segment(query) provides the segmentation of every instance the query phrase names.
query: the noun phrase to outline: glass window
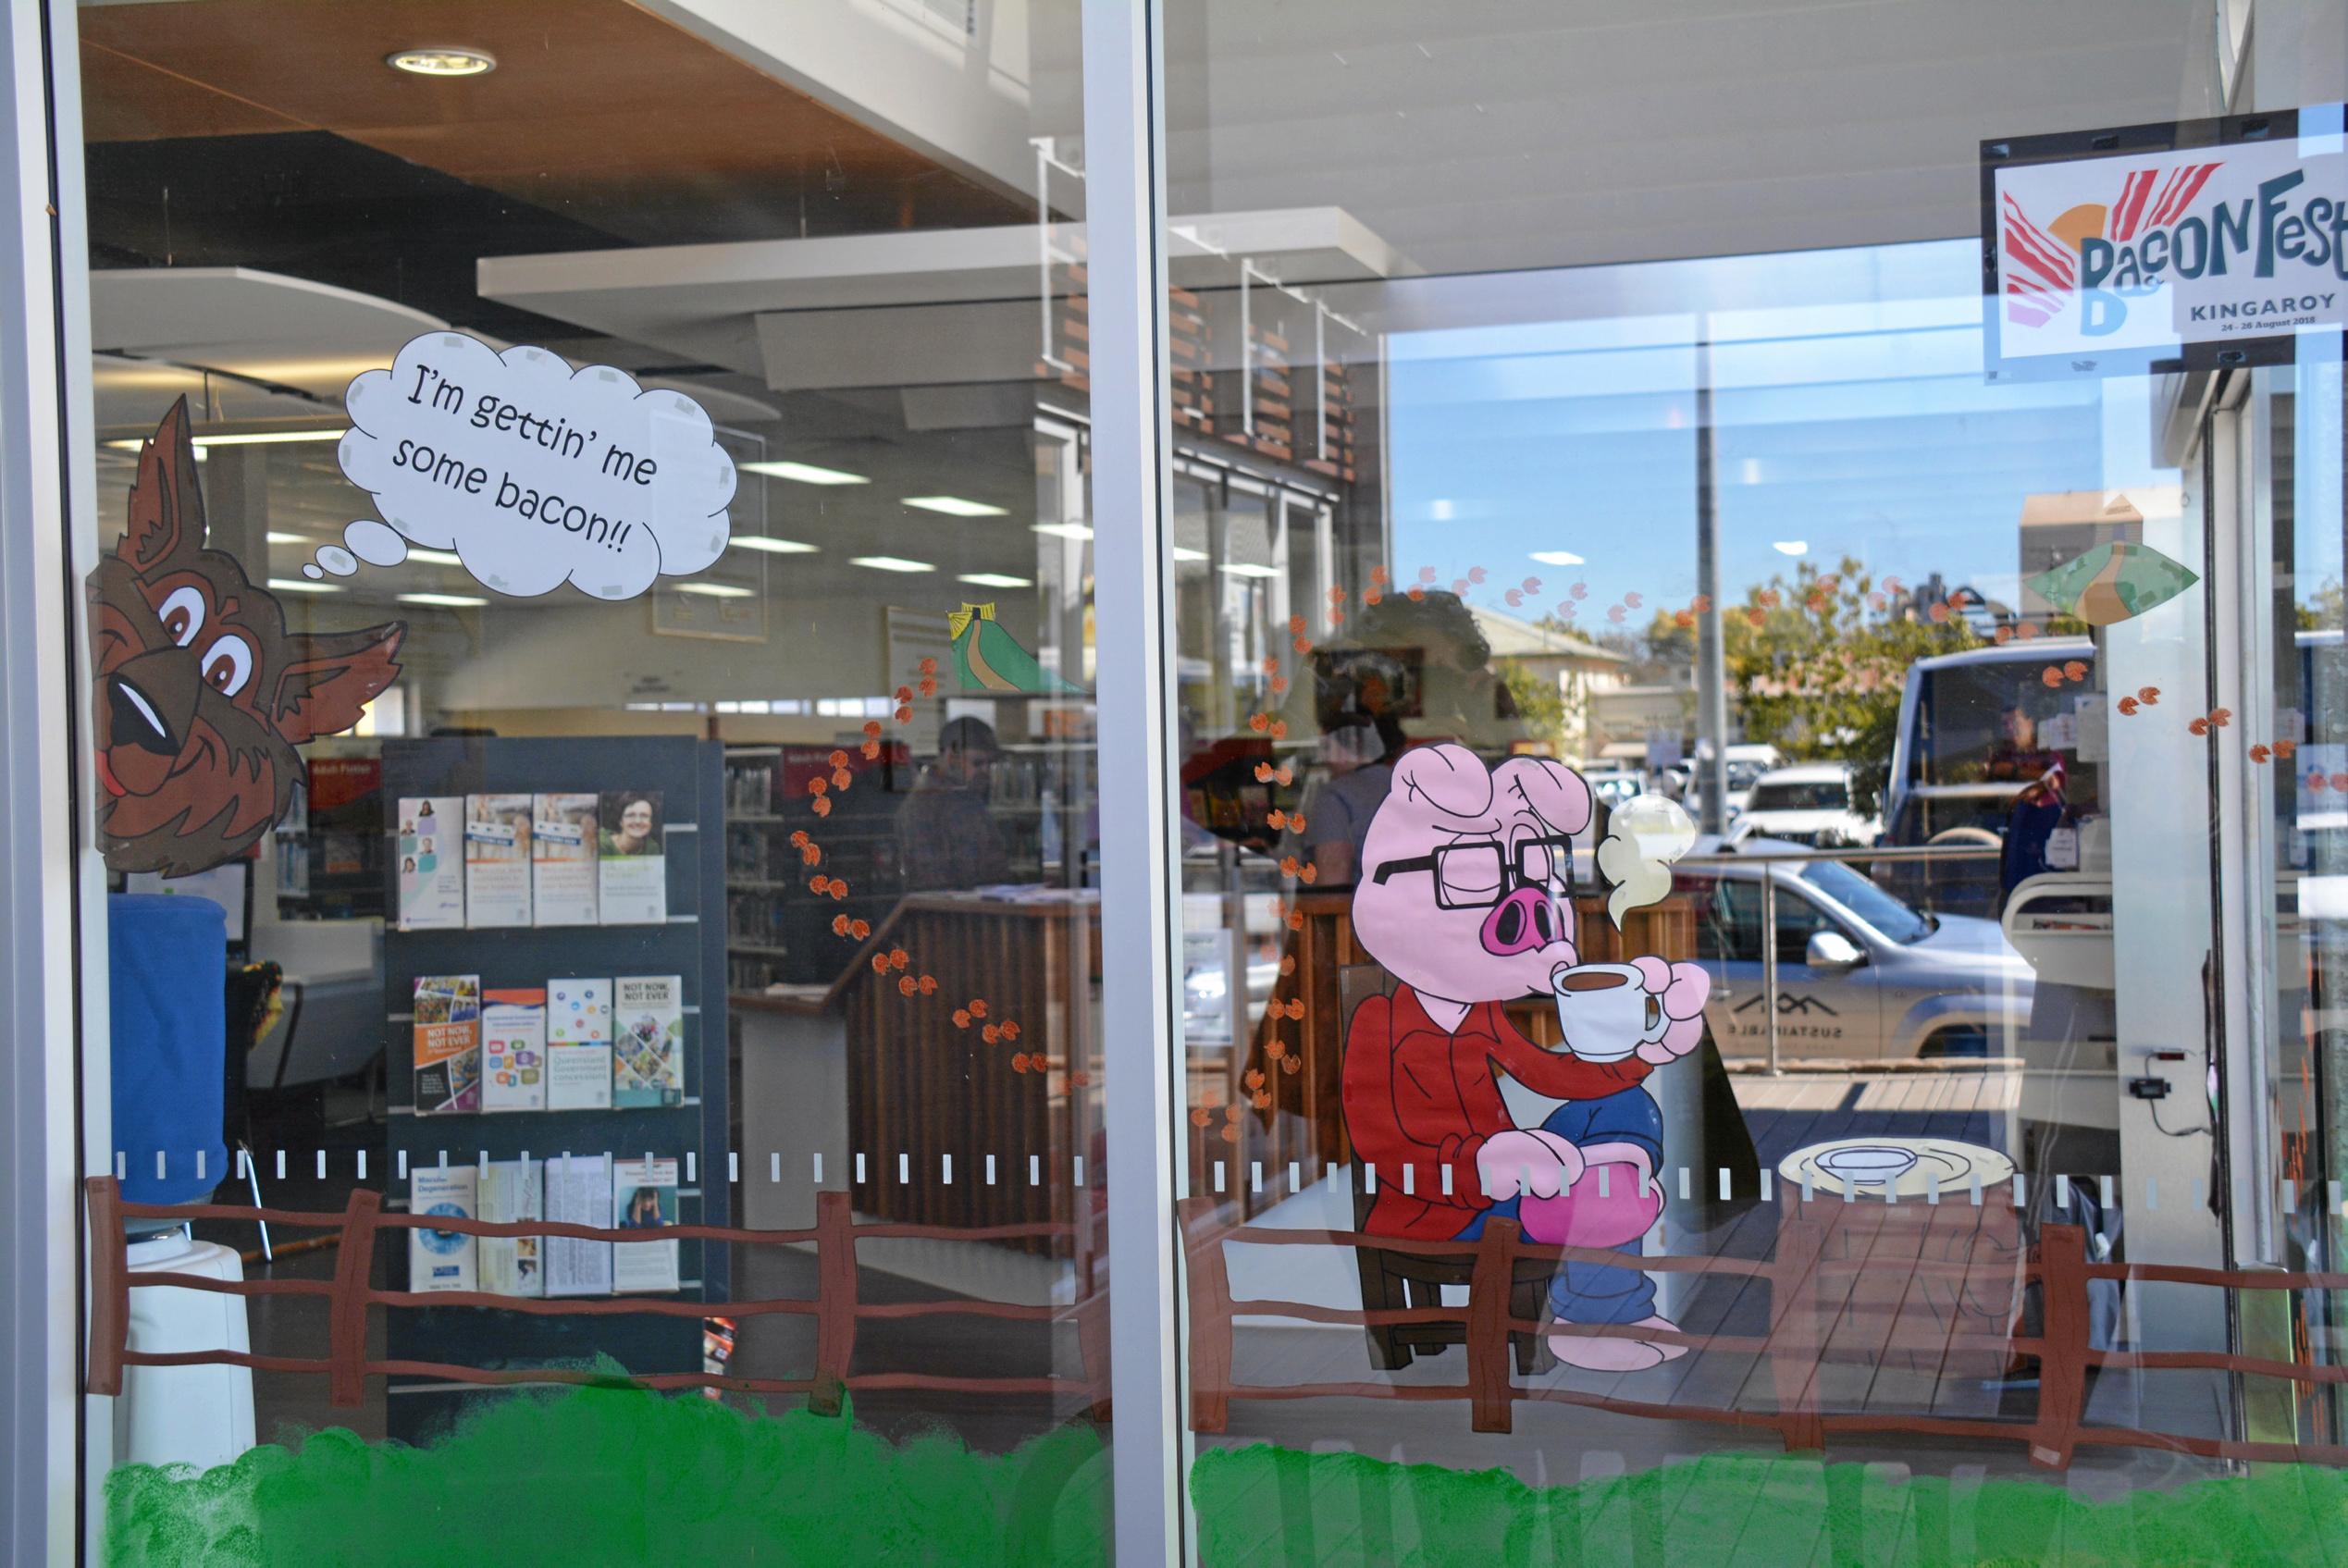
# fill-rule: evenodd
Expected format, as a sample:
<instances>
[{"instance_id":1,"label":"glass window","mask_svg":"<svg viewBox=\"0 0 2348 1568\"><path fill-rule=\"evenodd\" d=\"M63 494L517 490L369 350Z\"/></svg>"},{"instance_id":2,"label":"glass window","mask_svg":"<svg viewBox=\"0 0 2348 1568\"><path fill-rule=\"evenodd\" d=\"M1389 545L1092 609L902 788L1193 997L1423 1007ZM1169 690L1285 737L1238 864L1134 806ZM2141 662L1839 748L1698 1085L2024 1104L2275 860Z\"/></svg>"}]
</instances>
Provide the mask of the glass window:
<instances>
[{"instance_id":1,"label":"glass window","mask_svg":"<svg viewBox=\"0 0 2348 1568\"><path fill-rule=\"evenodd\" d=\"M99 840L115 872L111 1058L121 1193L134 1204L222 1203L175 1241L171 1208L95 1236L110 1267L244 1276L225 1328L131 1289L113 1472L90 1477L114 1549L194 1561L258 1533L295 1556L608 1560L614 1553L1100 1562L1109 1538L1099 840L1080 36L1072 6L877 4L280 8L224 5L80 7L102 566L91 582ZM1217 671L1254 670L1318 537L1275 488L1216 486ZM216 1344L254 1361L159 1372L138 1355Z\"/></svg>"},{"instance_id":2,"label":"glass window","mask_svg":"<svg viewBox=\"0 0 2348 1568\"><path fill-rule=\"evenodd\" d=\"M2335 1461L2329 1297L2260 1286L2335 1249L2337 1152L2327 867L2347 762L2325 748L2340 601L2342 404L2332 273L2285 273L2280 223L2336 231L2344 18L2335 3L2151 6L2072 2L1933 10L1860 4L1809 28L1766 7L1427 17L1331 5L1168 13L1168 252L1178 299L1174 426L1181 778L1240 795L1183 857L1185 942L1246 946L1278 969L1222 1044L1186 1043L1176 1216L1186 1242L1192 1497L1204 1556L1309 1562L1347 1539L1401 1560L1477 1528L1512 1542L1622 1518L1625 1549L1798 1560L1843 1542L1837 1465L1888 1459L1950 1509L1952 1552L2040 1557L2066 1466L2126 1493L2191 1474L2246 1505L2223 1456ZM1319 494L1327 542L1282 603L1215 583L1247 559L1211 530L1261 489ZM1422 874L1375 875L1515 832L1571 834L1589 874L1567 893L1487 876L1473 900ZM1363 1502L1364 1486L1459 1488L1445 1520ZM2279 228L2272 272L2233 243L2265 179ZM2113 1264L2226 1270L2224 1286L2089 1274ZM1828 1459L1747 1461L1757 1441ZM1954 1479L1998 1454L1990 1488ZM1690 1499L1650 1521L1637 1497Z\"/></svg>"}]
</instances>

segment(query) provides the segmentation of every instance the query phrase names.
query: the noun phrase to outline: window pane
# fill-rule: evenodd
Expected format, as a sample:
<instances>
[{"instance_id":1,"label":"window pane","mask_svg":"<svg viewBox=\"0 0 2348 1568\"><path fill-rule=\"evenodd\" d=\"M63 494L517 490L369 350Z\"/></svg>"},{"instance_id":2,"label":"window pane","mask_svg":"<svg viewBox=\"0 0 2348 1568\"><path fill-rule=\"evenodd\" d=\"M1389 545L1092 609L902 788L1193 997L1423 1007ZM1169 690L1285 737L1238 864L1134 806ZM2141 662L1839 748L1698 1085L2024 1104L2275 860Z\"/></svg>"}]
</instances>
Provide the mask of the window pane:
<instances>
[{"instance_id":1,"label":"window pane","mask_svg":"<svg viewBox=\"0 0 2348 1568\"><path fill-rule=\"evenodd\" d=\"M132 1266L241 1272L276 1293L225 1298L262 1370L130 1368L114 1426L125 1462L221 1466L256 1440L286 1450L184 1480L118 1469L90 1516L189 1562L265 1537L308 1561L466 1553L483 1562L744 1556L958 1562L1105 1559L1109 1528L1096 758L1081 53L1074 6L999 1L293 6L222 3L80 9L104 570L94 578L100 830L117 878L111 1057L124 1191L134 1201L229 1205L195 1222L196 1261L133 1234ZM1288 548L1263 490L1225 547L1222 614L1253 627ZM1192 971L1202 1017L1249 994L1252 956L1238 948ZM133 1290L132 1351L229 1342L173 1338L161 1291ZM561 1219L626 1238L479 1236L465 1222ZM312 1216L256 1228L251 1204Z\"/></svg>"}]
</instances>

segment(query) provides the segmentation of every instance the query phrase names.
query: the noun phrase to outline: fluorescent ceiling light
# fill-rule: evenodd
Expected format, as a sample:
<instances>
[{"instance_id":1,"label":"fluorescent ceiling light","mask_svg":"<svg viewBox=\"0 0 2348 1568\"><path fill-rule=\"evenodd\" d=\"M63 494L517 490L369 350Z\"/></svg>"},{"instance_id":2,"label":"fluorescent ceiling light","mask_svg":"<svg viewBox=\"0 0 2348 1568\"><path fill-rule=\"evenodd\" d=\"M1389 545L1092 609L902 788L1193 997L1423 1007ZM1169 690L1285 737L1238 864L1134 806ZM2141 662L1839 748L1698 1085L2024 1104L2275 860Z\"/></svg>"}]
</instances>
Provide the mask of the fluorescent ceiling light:
<instances>
[{"instance_id":1,"label":"fluorescent ceiling light","mask_svg":"<svg viewBox=\"0 0 2348 1568\"><path fill-rule=\"evenodd\" d=\"M341 591L339 585L295 578L273 578L266 579L266 585L271 590L278 592L312 593L333 593Z\"/></svg>"},{"instance_id":2,"label":"fluorescent ceiling light","mask_svg":"<svg viewBox=\"0 0 2348 1568\"><path fill-rule=\"evenodd\" d=\"M1252 578L1276 578L1280 574L1279 570L1271 566L1254 563L1238 562L1234 563L1226 563L1219 568L1225 574Z\"/></svg>"},{"instance_id":3,"label":"fluorescent ceiling light","mask_svg":"<svg viewBox=\"0 0 2348 1568\"><path fill-rule=\"evenodd\" d=\"M838 470L791 461L761 461L740 463L740 468L744 471L799 483L822 486L864 485L871 482L867 477Z\"/></svg>"},{"instance_id":4,"label":"fluorescent ceiling light","mask_svg":"<svg viewBox=\"0 0 2348 1568\"><path fill-rule=\"evenodd\" d=\"M454 552L425 548L411 548L407 552L406 560L431 564L449 566L459 566L463 564L461 557Z\"/></svg>"},{"instance_id":5,"label":"fluorescent ceiling light","mask_svg":"<svg viewBox=\"0 0 2348 1568\"><path fill-rule=\"evenodd\" d=\"M957 580L963 583L982 586L1009 589L1032 586L1032 580L1011 575L984 572L960 574Z\"/></svg>"},{"instance_id":6,"label":"fluorescent ceiling light","mask_svg":"<svg viewBox=\"0 0 2348 1568\"><path fill-rule=\"evenodd\" d=\"M1211 559L1206 552L1183 547L1175 547L1172 551L1172 558L1179 562L1203 562Z\"/></svg>"},{"instance_id":7,"label":"fluorescent ceiling light","mask_svg":"<svg viewBox=\"0 0 2348 1568\"><path fill-rule=\"evenodd\" d=\"M1040 523L1033 525L1033 531L1041 534L1071 540L1091 540L1094 537L1094 531L1089 525L1073 523Z\"/></svg>"},{"instance_id":8,"label":"fluorescent ceiling light","mask_svg":"<svg viewBox=\"0 0 2348 1568\"><path fill-rule=\"evenodd\" d=\"M1809 548L1807 540L1796 539L1773 541L1773 549L1777 552L1789 557L1798 557L1807 553Z\"/></svg>"},{"instance_id":9,"label":"fluorescent ceiling light","mask_svg":"<svg viewBox=\"0 0 2348 1568\"><path fill-rule=\"evenodd\" d=\"M474 608L486 606L489 601L480 597L430 592L411 592L396 595L397 600L405 603L450 608Z\"/></svg>"},{"instance_id":10,"label":"fluorescent ceiling light","mask_svg":"<svg viewBox=\"0 0 2348 1568\"><path fill-rule=\"evenodd\" d=\"M901 498L903 505L958 517L999 516L1007 514L1007 509L982 502L948 495Z\"/></svg>"},{"instance_id":11,"label":"fluorescent ceiling light","mask_svg":"<svg viewBox=\"0 0 2348 1568\"><path fill-rule=\"evenodd\" d=\"M485 51L461 46L432 46L402 50L386 56L386 64L400 71L422 76L440 78L463 78L486 74L495 68L495 58Z\"/></svg>"},{"instance_id":12,"label":"fluorescent ceiling light","mask_svg":"<svg viewBox=\"0 0 2348 1568\"><path fill-rule=\"evenodd\" d=\"M192 436L190 439L200 455L204 449L216 446L280 444L339 441L349 432L347 426L329 429L233 432ZM110 449L136 452L144 446L144 438L125 438L105 443Z\"/></svg>"},{"instance_id":13,"label":"fluorescent ceiling light","mask_svg":"<svg viewBox=\"0 0 2348 1568\"><path fill-rule=\"evenodd\" d=\"M676 592L711 598L735 599L754 597L755 590L742 586L717 583L694 581L674 585Z\"/></svg>"},{"instance_id":14,"label":"fluorescent ceiling light","mask_svg":"<svg viewBox=\"0 0 2348 1568\"><path fill-rule=\"evenodd\" d=\"M272 530L266 533L266 543L274 544L295 545L308 545L317 542L311 536L296 533Z\"/></svg>"},{"instance_id":15,"label":"fluorescent ceiling light","mask_svg":"<svg viewBox=\"0 0 2348 1568\"><path fill-rule=\"evenodd\" d=\"M850 564L875 570L898 573L927 573L935 570L933 564L892 556L878 555L850 558Z\"/></svg>"},{"instance_id":16,"label":"fluorescent ceiling light","mask_svg":"<svg viewBox=\"0 0 2348 1568\"><path fill-rule=\"evenodd\" d=\"M802 554L818 552L819 547L795 540L761 536L735 536L729 541L733 547L775 554Z\"/></svg>"},{"instance_id":17,"label":"fluorescent ceiling light","mask_svg":"<svg viewBox=\"0 0 2348 1568\"><path fill-rule=\"evenodd\" d=\"M1539 563L1561 567L1585 564L1585 558L1569 551L1558 550L1531 552L1530 558Z\"/></svg>"}]
</instances>

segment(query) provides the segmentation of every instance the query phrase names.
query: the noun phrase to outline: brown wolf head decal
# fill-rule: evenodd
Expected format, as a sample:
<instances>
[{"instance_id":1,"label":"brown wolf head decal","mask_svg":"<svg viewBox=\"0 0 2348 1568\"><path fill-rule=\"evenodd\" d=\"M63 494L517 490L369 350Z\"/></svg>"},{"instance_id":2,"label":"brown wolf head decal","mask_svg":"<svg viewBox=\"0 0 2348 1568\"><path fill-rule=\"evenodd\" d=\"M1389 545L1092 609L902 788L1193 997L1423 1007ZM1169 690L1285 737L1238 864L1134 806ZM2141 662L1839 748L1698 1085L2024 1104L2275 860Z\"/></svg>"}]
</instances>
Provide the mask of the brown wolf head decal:
<instances>
[{"instance_id":1,"label":"brown wolf head decal","mask_svg":"<svg viewBox=\"0 0 2348 1568\"><path fill-rule=\"evenodd\" d=\"M317 636L288 633L281 605L229 554L205 548L206 525L185 398L175 403L141 451L125 536L89 578L100 841L110 870L185 875L222 863L246 851L285 812L303 766L294 746L354 725L365 705L396 679L403 623Z\"/></svg>"}]
</instances>

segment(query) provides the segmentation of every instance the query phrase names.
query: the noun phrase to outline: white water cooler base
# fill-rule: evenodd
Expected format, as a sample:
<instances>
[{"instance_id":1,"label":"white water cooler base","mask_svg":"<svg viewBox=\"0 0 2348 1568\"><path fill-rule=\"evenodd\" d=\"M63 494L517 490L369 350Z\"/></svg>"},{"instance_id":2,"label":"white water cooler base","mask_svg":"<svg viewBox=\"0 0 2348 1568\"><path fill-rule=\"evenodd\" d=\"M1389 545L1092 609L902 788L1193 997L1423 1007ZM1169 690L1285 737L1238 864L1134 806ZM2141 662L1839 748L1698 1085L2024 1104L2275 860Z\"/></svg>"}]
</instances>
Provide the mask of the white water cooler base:
<instances>
[{"instance_id":1,"label":"white water cooler base","mask_svg":"<svg viewBox=\"0 0 2348 1568\"><path fill-rule=\"evenodd\" d=\"M126 1366L113 1422L116 1463L186 1464L204 1470L233 1461L254 1444L254 1419L252 1372L242 1365L204 1365L176 1367ZM176 1288L135 1287L130 1290L129 1349L155 1353L213 1350L249 1351L249 1332L244 1298L216 1292ZM134 1242L127 1249L130 1273L174 1272L226 1280L241 1280L241 1261L236 1253L215 1243L192 1241L176 1232L155 1240Z\"/></svg>"}]
</instances>

